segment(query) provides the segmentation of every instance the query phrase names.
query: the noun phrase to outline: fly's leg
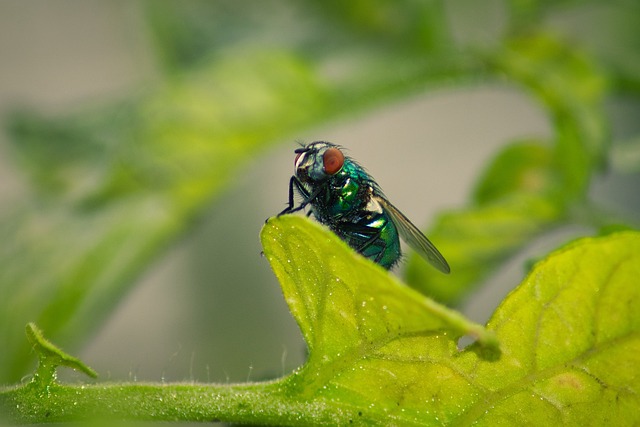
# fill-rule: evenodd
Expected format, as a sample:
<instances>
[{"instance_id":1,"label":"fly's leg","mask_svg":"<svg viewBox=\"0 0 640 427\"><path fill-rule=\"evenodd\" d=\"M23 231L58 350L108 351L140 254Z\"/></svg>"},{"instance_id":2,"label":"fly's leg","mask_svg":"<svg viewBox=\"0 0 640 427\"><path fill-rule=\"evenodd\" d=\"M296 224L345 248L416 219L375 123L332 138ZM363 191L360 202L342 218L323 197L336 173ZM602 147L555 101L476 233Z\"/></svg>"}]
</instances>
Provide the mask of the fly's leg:
<instances>
[{"instance_id":1,"label":"fly's leg","mask_svg":"<svg viewBox=\"0 0 640 427\"><path fill-rule=\"evenodd\" d=\"M381 249L378 253L378 254L374 260L374 262L379 263L382 259L385 253L385 251L387 246L384 242L383 244L382 242Z\"/></svg>"},{"instance_id":2,"label":"fly's leg","mask_svg":"<svg viewBox=\"0 0 640 427\"><path fill-rule=\"evenodd\" d=\"M372 238L368 241L363 246L359 251L361 254L367 247L374 246L379 249L376 256L373 260L374 262L379 263L382 259L385 253L387 245L384 241L380 240L376 237L377 238Z\"/></svg>"},{"instance_id":3,"label":"fly's leg","mask_svg":"<svg viewBox=\"0 0 640 427\"><path fill-rule=\"evenodd\" d=\"M294 176L292 176L289 185L289 189L288 206L276 216L279 216L291 213L296 212L305 208L310 201L310 196L309 192L305 189L301 182ZM294 188L300 193L304 200L298 207L294 207Z\"/></svg>"},{"instance_id":4,"label":"fly's leg","mask_svg":"<svg viewBox=\"0 0 640 427\"><path fill-rule=\"evenodd\" d=\"M358 252L362 252L370 246L374 245L381 248L383 251L386 247L386 244L378 239L381 234L381 230L377 228L374 229L370 227L366 228L373 231L367 241L365 241L363 245L358 248Z\"/></svg>"},{"instance_id":5,"label":"fly's leg","mask_svg":"<svg viewBox=\"0 0 640 427\"><path fill-rule=\"evenodd\" d=\"M373 260L377 263L381 260L384 255L385 250L387 246L385 242L379 239L382 231L380 228L376 228L350 223L345 223L344 228L348 234L361 236L365 240L357 245L352 245L353 248L359 253L364 255L364 251L371 246L379 248L379 251Z\"/></svg>"},{"instance_id":6,"label":"fly's leg","mask_svg":"<svg viewBox=\"0 0 640 427\"><path fill-rule=\"evenodd\" d=\"M299 211L303 209L309 204L313 202L319 195L323 189L320 185L311 193L306 189L296 176L292 176L290 180L289 189L289 197L288 206L276 216L279 216ZM294 207L294 189L297 190L302 197L304 199L300 205ZM311 211L306 214L310 217Z\"/></svg>"}]
</instances>

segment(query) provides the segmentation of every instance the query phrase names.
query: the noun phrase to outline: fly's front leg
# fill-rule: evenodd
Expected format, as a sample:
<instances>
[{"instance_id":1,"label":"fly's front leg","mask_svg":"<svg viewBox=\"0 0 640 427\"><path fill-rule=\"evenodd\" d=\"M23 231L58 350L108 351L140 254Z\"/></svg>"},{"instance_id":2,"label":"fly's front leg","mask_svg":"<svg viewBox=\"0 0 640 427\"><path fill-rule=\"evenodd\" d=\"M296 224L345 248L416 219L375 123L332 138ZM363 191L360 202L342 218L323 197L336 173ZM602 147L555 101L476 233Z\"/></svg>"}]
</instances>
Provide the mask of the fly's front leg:
<instances>
[{"instance_id":1,"label":"fly's front leg","mask_svg":"<svg viewBox=\"0 0 640 427\"><path fill-rule=\"evenodd\" d=\"M289 189L289 193L288 206L282 211L276 216L278 216L295 212L304 209L311 199L309 193L295 175L290 178ZM300 206L294 207L294 186L304 199Z\"/></svg>"}]
</instances>

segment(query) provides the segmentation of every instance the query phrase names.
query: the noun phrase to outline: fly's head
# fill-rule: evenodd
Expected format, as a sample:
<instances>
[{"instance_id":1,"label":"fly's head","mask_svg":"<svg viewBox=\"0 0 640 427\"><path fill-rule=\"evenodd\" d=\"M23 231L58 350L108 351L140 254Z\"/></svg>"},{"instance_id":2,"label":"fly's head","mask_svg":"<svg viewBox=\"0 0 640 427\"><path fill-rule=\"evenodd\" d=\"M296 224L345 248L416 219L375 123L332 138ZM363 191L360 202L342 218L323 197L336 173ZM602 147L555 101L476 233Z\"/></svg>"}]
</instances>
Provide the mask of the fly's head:
<instances>
[{"instance_id":1,"label":"fly's head","mask_svg":"<svg viewBox=\"0 0 640 427\"><path fill-rule=\"evenodd\" d=\"M295 162L295 175L302 183L315 184L323 182L340 171L344 165L345 157L339 147L331 143L319 141L320 142L314 142L308 145L295 150L296 155Z\"/></svg>"}]
</instances>

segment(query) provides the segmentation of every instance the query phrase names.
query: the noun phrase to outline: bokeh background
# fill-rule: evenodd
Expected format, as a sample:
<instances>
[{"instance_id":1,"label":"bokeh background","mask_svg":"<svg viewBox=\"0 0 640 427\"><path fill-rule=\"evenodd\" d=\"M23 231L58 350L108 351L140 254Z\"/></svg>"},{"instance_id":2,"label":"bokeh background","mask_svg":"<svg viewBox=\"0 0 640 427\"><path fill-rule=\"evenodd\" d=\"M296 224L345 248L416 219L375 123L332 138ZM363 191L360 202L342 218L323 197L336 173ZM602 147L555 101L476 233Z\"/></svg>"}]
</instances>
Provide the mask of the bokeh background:
<instances>
[{"instance_id":1,"label":"bokeh background","mask_svg":"<svg viewBox=\"0 0 640 427\"><path fill-rule=\"evenodd\" d=\"M420 2L354 2L348 7L336 2L170 2L67 0L52 2L13 0L0 2L0 113L5 120L0 142L0 212L3 216L3 266L0 298L13 303L2 306L2 352L20 342L25 321L38 320L46 334L98 371L102 379L152 381L247 381L283 375L303 363L306 349L261 249L258 235L265 219L284 208L296 143L326 140L341 144L376 178L390 200L421 227L427 227L440 211L464 207L479 175L500 148L512 140L553 138L554 125L543 105L518 84L478 65L476 74L456 69L475 69L457 58L461 52L492 52L519 22L527 29L551 33L592 55L606 77L615 72L619 84L607 95L603 106L613 145L626 147L613 155L613 165L595 177L589 191L592 199L631 221L639 220L640 196L637 160L640 119L638 6L631 2L548 2L470 1L429 2L425 15L408 21ZM177 142L161 146L152 154L187 177L202 155L190 146L235 144L215 185L197 187L186 208L175 213L164 203L130 203L147 197L145 185L155 186L166 178L161 167L146 176L145 149L135 147L138 137L153 147L155 134ZM484 323L498 303L524 276L526 261L575 236L593 233L588 225L572 224L547 233L514 255L458 306L473 320ZM264 73L278 75L279 57L289 54L306 62L330 82L308 91L292 86L279 102L288 106L278 112L295 118L274 123L260 143L261 127L247 121L247 136L241 120L234 121L235 110L262 108L270 121L269 101L251 79ZM53 292L46 282L58 273L65 285L92 282L93 264L102 265L101 258L140 257L115 280L114 290L95 302L89 294L69 298L71 308L89 301L88 308L60 314L71 319L66 331L48 330L45 313ZM122 233L135 234L165 210L178 224L156 238L147 230L140 232L153 242L144 250L127 252L133 244L123 237L90 259L79 241L135 217ZM39 270L51 264L30 261L41 252L56 252L49 262L57 266L72 258L86 264L86 271L64 277L64 270ZM118 214L65 229L64 214L71 205L76 215L95 215L118 205ZM218 133L199 123L188 130L198 135L181 134L176 114L192 114L225 130ZM207 97L194 82L214 76L226 91L213 91L215 108L200 105ZM114 170L139 155L143 178L113 179ZM412 70L421 48L435 70L431 78L416 78ZM343 97L323 98L323 90L340 90L340 84L363 84ZM138 120L168 122L147 132L135 128ZM3 374L2 382L12 382L29 371L19 367ZM243 67L243 57L261 56L262 69L250 58ZM235 63L224 73L215 67L228 61ZM127 137L127 148L109 141ZM110 286L102 272L96 286ZM315 100L323 106L314 117Z\"/></svg>"}]
</instances>

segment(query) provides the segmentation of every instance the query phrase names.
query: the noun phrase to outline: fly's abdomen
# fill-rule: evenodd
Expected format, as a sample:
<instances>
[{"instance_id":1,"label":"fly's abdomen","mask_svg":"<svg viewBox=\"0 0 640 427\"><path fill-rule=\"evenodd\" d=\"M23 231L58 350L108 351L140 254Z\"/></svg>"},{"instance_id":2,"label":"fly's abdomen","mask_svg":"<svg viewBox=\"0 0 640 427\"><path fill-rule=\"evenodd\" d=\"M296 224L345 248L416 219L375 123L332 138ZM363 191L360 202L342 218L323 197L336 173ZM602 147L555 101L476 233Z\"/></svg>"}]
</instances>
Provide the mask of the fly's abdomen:
<instances>
[{"instance_id":1,"label":"fly's abdomen","mask_svg":"<svg viewBox=\"0 0 640 427\"><path fill-rule=\"evenodd\" d=\"M355 223L343 227L342 233L342 238L352 247L364 256L379 264L383 267L387 269L391 268L399 259L401 254L398 232L394 224L385 213L377 213L374 215L368 215Z\"/></svg>"}]
</instances>

